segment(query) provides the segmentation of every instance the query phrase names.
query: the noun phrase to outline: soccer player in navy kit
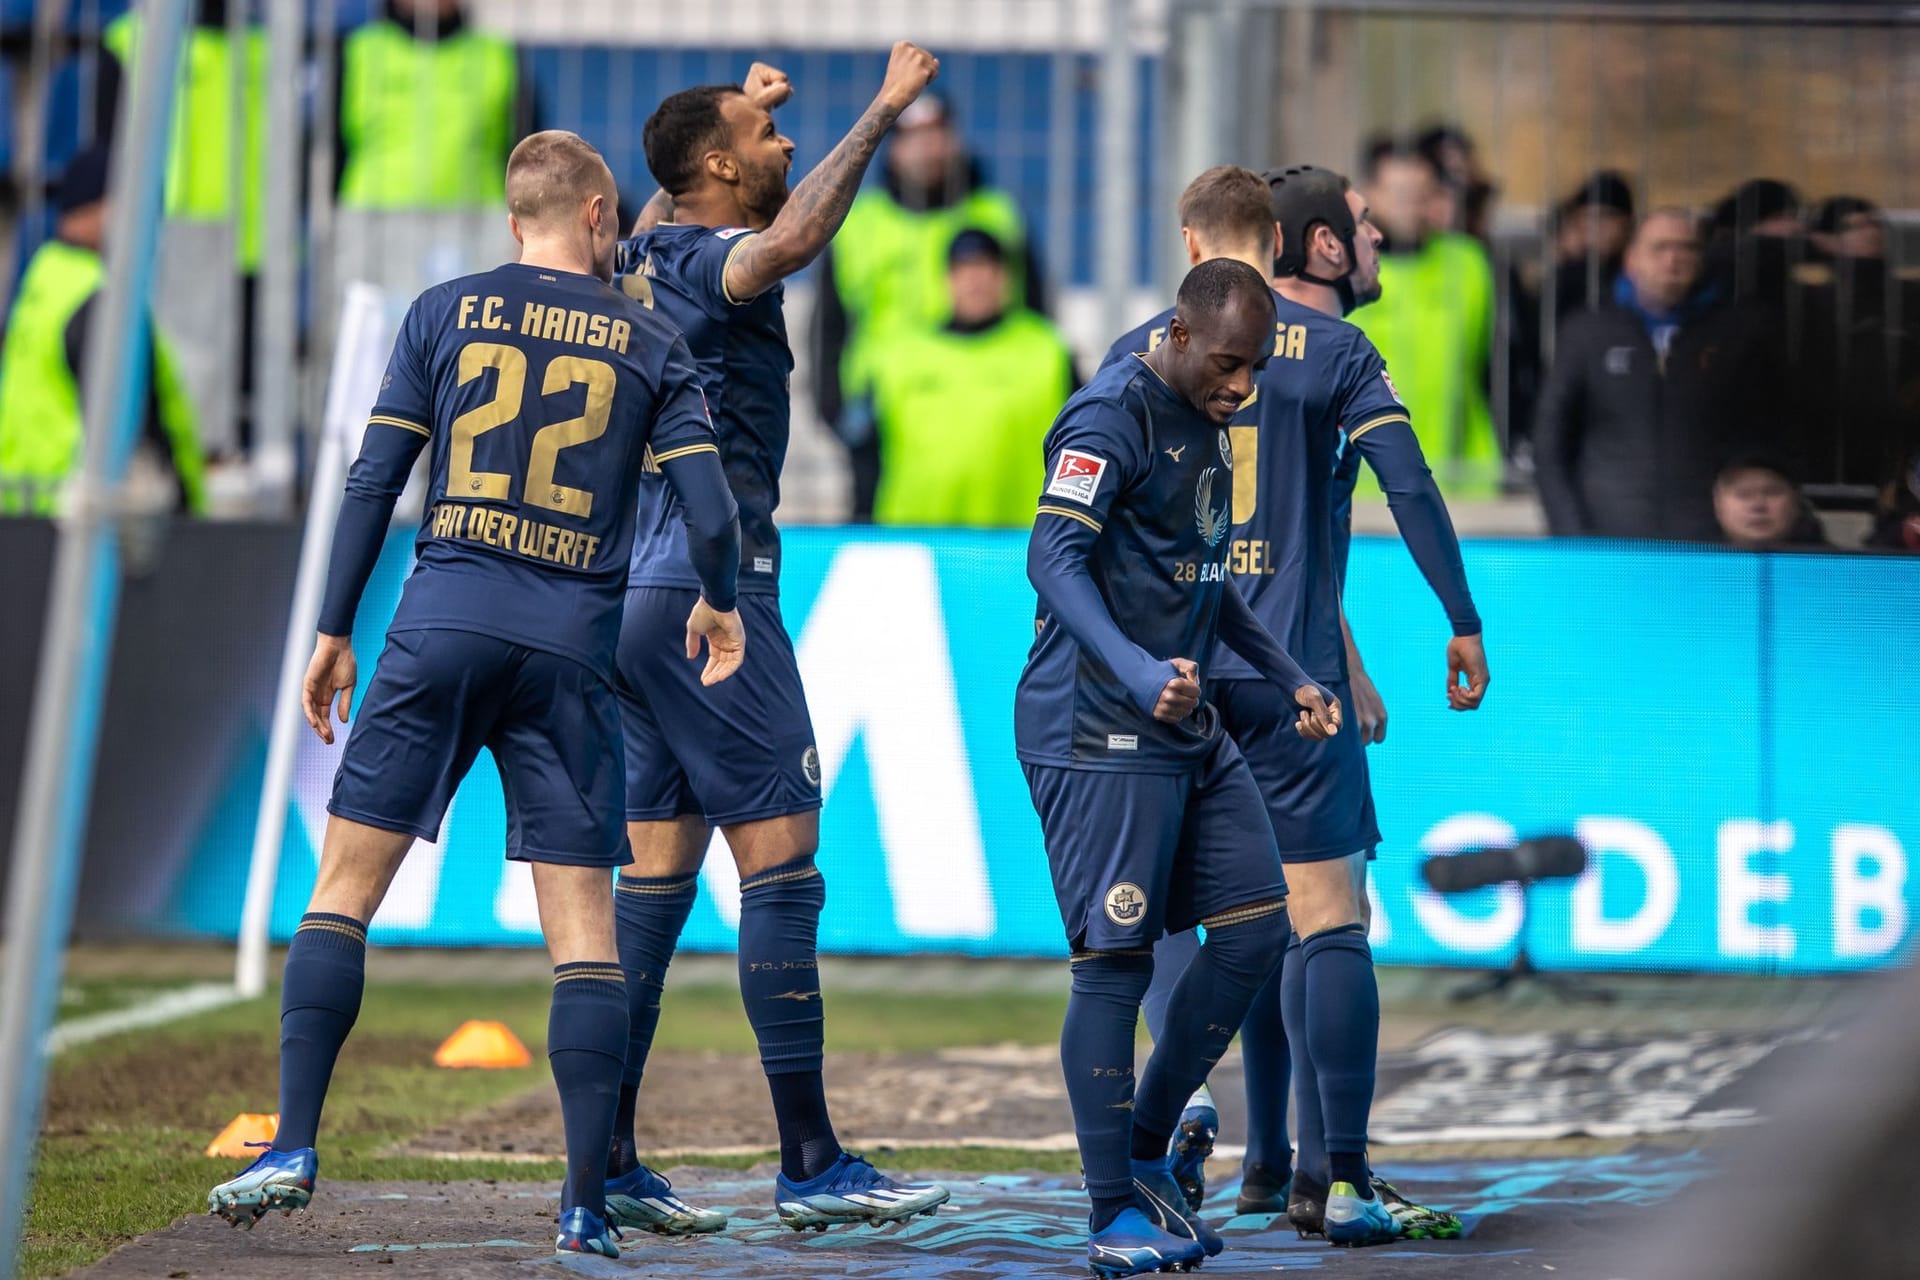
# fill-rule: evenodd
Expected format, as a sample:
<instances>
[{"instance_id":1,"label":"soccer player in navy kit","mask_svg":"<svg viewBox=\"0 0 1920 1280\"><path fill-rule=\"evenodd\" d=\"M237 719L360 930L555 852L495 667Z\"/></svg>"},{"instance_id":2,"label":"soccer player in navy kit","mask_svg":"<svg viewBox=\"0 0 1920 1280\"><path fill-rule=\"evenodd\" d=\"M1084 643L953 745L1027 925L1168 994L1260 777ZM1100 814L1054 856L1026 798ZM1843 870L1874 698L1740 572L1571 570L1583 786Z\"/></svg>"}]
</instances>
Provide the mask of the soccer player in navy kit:
<instances>
[{"instance_id":1,"label":"soccer player in navy kit","mask_svg":"<svg viewBox=\"0 0 1920 1280\"><path fill-rule=\"evenodd\" d=\"M331 1071L361 1004L367 926L414 839L435 840L449 801L483 745L496 758L509 816L507 857L531 862L543 931L556 968L547 1050L562 1104L568 1158L558 1248L618 1256L604 1217L602 1176L628 1030L627 999L615 949L610 868L630 860L619 811L623 753L612 675L641 469L650 456L674 490L699 588L663 662L710 647L703 680L722 682L740 665L745 637L734 602L738 561L737 518L690 352L670 324L611 288L618 196L601 155L574 134L547 131L522 140L510 157L505 188L521 261L426 290L406 315L340 509L316 646L302 696L309 725L331 744L330 703L346 723L358 674L350 639L354 614L417 454L430 448L430 498L416 542L416 559L338 770L316 886L288 952L283 981L280 1123L270 1151L209 1194L209 1209L237 1225L309 1202L317 1169L314 1140Z\"/></svg>"},{"instance_id":2,"label":"soccer player in navy kit","mask_svg":"<svg viewBox=\"0 0 1920 1280\"><path fill-rule=\"evenodd\" d=\"M686 664L661 656L697 588L672 494L653 476L645 476L619 651L619 686L627 755L627 817L635 864L620 876L615 893L619 954L627 977L631 1032L608 1169L610 1210L621 1225L674 1234L720 1230L726 1216L687 1204L635 1156L633 1116L668 965L695 898L698 872L715 826L725 834L740 873L739 966L742 994L772 1095L782 1155L774 1196L781 1221L795 1229L898 1219L935 1210L949 1195L939 1185L897 1183L839 1146L828 1112L822 1078L823 1030L815 941L825 888L816 865L821 768L795 657L779 608L778 482L788 443L791 359L782 312L783 280L817 257L842 222L884 134L938 72L937 60L908 42L894 46L883 86L850 132L789 195L792 148L768 112L791 92L779 71L756 64L745 85L697 87L667 97L644 127L649 168L662 188L642 222L658 222L622 246L626 291L685 332L712 403L722 457L741 515L740 604L755 638L755 656L735 681L709 689Z\"/></svg>"},{"instance_id":3,"label":"soccer player in navy kit","mask_svg":"<svg viewBox=\"0 0 1920 1280\"><path fill-rule=\"evenodd\" d=\"M1344 564L1343 496L1350 499L1352 471L1362 456L1379 474L1408 547L1445 609L1454 634L1447 651L1449 705L1461 711L1478 707L1488 682L1480 631L1453 530L1381 357L1361 332L1340 317L1378 293L1378 237L1358 196L1338 174L1302 167L1260 176L1225 166L1196 178L1181 206L1189 253L1195 260L1229 257L1278 272L1276 354L1258 380L1258 394L1231 428L1240 460L1230 565L1253 610L1314 677L1347 698L1349 673L1360 674L1338 601ZM1249 1100L1249 1147L1239 1210L1246 1213L1289 1211L1296 1224L1347 1245L1459 1234L1458 1219L1407 1202L1365 1167L1365 1137L1377 1047L1378 1000L1366 938L1365 864L1379 840L1363 750L1368 733L1312 744L1270 728L1276 708L1268 687L1229 654L1219 661L1221 715L1260 783L1288 870L1295 935L1280 975L1260 994L1242 1032ZM1214 1125L1209 1101L1196 1098L1169 1163L1196 1199ZM1163 315L1122 338L1108 355L1112 363L1154 346L1167 323ZM1297 1174L1286 1142L1285 1098L1290 1060L1296 1077L1301 1148ZM1170 937L1157 958L1164 972L1176 972L1195 941ZM1150 1022L1162 1002L1149 998Z\"/></svg>"},{"instance_id":4,"label":"soccer player in navy kit","mask_svg":"<svg viewBox=\"0 0 1920 1280\"><path fill-rule=\"evenodd\" d=\"M1277 725L1319 739L1338 731L1340 708L1256 621L1226 572L1236 460L1224 426L1252 391L1254 374L1273 351L1273 299L1264 279L1249 267L1221 259L1195 268L1184 281L1165 341L1152 354L1109 366L1067 403L1045 441L1048 475L1030 542L1028 572L1038 595L1038 634L1019 682L1015 711L1016 744L1041 823L1054 886L1073 957L1073 984L1060 1045L1092 1208L1088 1254L1096 1275L1119 1276L1195 1264L1222 1248L1219 1237L1186 1207L1167 1170L1165 1153L1183 1102L1222 1054L1284 946L1286 882L1259 792L1209 700L1216 638L1275 684ZM1162 931L1207 925L1208 939L1182 977L1137 1093L1133 1077L1133 1035Z\"/></svg>"}]
</instances>

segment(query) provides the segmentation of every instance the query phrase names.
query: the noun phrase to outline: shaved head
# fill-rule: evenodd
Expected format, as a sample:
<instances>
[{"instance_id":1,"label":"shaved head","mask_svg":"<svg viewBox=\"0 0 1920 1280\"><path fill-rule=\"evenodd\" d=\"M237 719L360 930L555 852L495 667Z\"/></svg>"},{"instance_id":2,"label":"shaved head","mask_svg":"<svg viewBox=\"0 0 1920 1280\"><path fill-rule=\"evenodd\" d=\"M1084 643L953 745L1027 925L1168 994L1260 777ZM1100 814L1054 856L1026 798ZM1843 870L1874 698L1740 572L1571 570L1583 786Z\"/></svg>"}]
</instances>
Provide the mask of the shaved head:
<instances>
[{"instance_id":1,"label":"shaved head","mask_svg":"<svg viewBox=\"0 0 1920 1280\"><path fill-rule=\"evenodd\" d=\"M601 196L610 208L617 204L617 190L611 171L597 149L576 134L558 129L531 134L515 147L509 159L505 184L509 212L523 225L535 227L549 226L572 219L592 197Z\"/></svg>"}]
</instances>

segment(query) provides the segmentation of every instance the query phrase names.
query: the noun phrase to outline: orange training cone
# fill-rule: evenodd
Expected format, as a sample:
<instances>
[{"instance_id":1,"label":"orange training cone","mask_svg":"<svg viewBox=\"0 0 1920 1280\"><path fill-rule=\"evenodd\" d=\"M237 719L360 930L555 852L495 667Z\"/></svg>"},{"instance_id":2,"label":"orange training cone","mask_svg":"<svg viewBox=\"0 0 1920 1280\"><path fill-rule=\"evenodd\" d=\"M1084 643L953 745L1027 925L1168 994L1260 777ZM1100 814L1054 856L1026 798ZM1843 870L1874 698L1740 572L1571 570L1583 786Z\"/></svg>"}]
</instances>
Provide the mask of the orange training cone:
<instances>
[{"instance_id":1,"label":"orange training cone","mask_svg":"<svg viewBox=\"0 0 1920 1280\"><path fill-rule=\"evenodd\" d=\"M271 1141L276 1133L279 1120L279 1114L242 1113L230 1122L204 1150L208 1157L251 1158L258 1154L258 1149L249 1149L245 1144Z\"/></svg>"},{"instance_id":2,"label":"orange training cone","mask_svg":"<svg viewBox=\"0 0 1920 1280\"><path fill-rule=\"evenodd\" d=\"M502 1023L495 1021L468 1021L460 1026L440 1047L434 1055L435 1064L444 1068L515 1068L528 1066L531 1060L529 1052L517 1037Z\"/></svg>"}]
</instances>

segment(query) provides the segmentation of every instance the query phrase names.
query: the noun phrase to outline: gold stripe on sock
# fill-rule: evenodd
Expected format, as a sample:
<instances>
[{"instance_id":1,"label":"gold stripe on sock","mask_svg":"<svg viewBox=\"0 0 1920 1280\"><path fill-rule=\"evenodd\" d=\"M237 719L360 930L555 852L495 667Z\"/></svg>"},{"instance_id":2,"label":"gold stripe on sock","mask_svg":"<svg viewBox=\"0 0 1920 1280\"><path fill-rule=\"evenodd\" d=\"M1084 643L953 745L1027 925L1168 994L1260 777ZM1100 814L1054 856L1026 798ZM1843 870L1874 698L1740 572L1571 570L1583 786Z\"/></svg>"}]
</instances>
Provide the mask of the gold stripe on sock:
<instances>
[{"instance_id":1,"label":"gold stripe on sock","mask_svg":"<svg viewBox=\"0 0 1920 1280\"><path fill-rule=\"evenodd\" d=\"M596 967L572 970L554 975L556 984L571 980L593 980L619 982L624 982L624 973L616 966Z\"/></svg>"},{"instance_id":2,"label":"gold stripe on sock","mask_svg":"<svg viewBox=\"0 0 1920 1280\"><path fill-rule=\"evenodd\" d=\"M312 930L332 932L364 943L367 937L365 929L361 927L357 928L335 921L304 921L296 928L296 933Z\"/></svg>"},{"instance_id":3,"label":"gold stripe on sock","mask_svg":"<svg viewBox=\"0 0 1920 1280\"><path fill-rule=\"evenodd\" d=\"M1286 910L1285 898L1272 902L1233 909L1203 919L1200 923L1205 927L1211 929L1252 922Z\"/></svg>"},{"instance_id":4,"label":"gold stripe on sock","mask_svg":"<svg viewBox=\"0 0 1920 1280\"><path fill-rule=\"evenodd\" d=\"M680 893L697 883L697 877L690 877L664 885L650 885L638 883L622 877L616 879L616 892L625 893L638 896L666 896Z\"/></svg>"},{"instance_id":5,"label":"gold stripe on sock","mask_svg":"<svg viewBox=\"0 0 1920 1280\"><path fill-rule=\"evenodd\" d=\"M751 882L742 888L758 887L762 885L794 882L817 877L821 874L816 865L787 872L770 872L751 878Z\"/></svg>"}]
</instances>

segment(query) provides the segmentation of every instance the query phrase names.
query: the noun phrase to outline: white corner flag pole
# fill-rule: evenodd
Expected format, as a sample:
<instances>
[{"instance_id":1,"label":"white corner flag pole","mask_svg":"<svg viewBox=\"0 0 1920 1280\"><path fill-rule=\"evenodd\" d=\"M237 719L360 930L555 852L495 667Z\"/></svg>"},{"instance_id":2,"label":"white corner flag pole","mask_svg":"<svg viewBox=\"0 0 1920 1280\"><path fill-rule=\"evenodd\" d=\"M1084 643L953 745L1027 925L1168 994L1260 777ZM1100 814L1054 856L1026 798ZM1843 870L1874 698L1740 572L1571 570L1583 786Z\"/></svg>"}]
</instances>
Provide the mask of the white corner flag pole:
<instances>
[{"instance_id":1,"label":"white corner flag pole","mask_svg":"<svg viewBox=\"0 0 1920 1280\"><path fill-rule=\"evenodd\" d=\"M272 713L269 747L238 939L235 987L241 998L257 997L266 991L271 914L287 823L292 767L301 735L310 732L301 709L301 689L312 650L351 443L357 442L377 393L385 356L385 310L381 290L357 281L346 286L281 666Z\"/></svg>"},{"instance_id":2,"label":"white corner flag pole","mask_svg":"<svg viewBox=\"0 0 1920 1280\"><path fill-rule=\"evenodd\" d=\"M180 51L188 17L188 0L155 0L144 7L144 31L121 112L110 176L105 288L89 331L91 353L83 387L84 457L58 521L59 533L8 881L5 972L0 977L0 1273L11 1274L17 1258L44 1092L47 1050L73 914L119 588L118 539L125 473L141 417L135 361L143 358Z\"/></svg>"}]
</instances>

